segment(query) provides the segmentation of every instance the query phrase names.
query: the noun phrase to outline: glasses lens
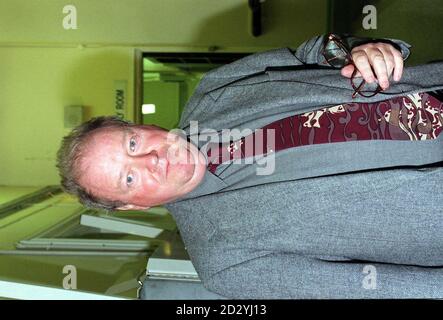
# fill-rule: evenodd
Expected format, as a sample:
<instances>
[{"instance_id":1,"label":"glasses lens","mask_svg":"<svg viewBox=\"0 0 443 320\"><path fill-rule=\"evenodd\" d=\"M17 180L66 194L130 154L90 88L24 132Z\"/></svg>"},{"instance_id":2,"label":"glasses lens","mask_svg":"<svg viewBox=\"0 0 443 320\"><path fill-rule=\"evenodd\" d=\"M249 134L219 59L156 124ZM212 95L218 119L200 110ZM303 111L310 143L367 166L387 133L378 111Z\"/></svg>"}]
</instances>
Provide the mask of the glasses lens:
<instances>
[{"instance_id":1,"label":"glasses lens","mask_svg":"<svg viewBox=\"0 0 443 320\"><path fill-rule=\"evenodd\" d=\"M326 60L330 65L334 67L339 68L349 63L350 61L350 56L346 48L345 48L335 40L333 39L329 39L326 44L324 49L324 53L323 54Z\"/></svg>"}]
</instances>

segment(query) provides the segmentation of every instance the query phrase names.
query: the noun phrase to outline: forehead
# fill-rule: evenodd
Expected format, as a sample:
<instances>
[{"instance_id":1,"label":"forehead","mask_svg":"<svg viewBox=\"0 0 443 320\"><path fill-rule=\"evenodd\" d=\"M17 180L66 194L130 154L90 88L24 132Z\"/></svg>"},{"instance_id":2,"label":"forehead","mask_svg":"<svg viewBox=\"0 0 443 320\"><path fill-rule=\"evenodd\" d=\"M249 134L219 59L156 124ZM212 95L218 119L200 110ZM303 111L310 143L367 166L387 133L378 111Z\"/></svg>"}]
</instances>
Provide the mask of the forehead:
<instances>
[{"instance_id":1,"label":"forehead","mask_svg":"<svg viewBox=\"0 0 443 320\"><path fill-rule=\"evenodd\" d=\"M109 192L114 192L117 188L117 182L119 178L119 174L125 163L125 152L124 143L126 135L130 131L126 128L102 128L93 132L89 138L85 141L85 145L82 156L79 162L79 167L81 174L79 181L84 187L94 194L98 195Z\"/></svg>"},{"instance_id":2,"label":"forehead","mask_svg":"<svg viewBox=\"0 0 443 320\"><path fill-rule=\"evenodd\" d=\"M95 130L90 133L85 142L86 147L90 147L90 146L95 144L96 143L102 143L102 141L107 141L121 139L123 135L133 130L129 127L106 127L104 128L100 128Z\"/></svg>"}]
</instances>

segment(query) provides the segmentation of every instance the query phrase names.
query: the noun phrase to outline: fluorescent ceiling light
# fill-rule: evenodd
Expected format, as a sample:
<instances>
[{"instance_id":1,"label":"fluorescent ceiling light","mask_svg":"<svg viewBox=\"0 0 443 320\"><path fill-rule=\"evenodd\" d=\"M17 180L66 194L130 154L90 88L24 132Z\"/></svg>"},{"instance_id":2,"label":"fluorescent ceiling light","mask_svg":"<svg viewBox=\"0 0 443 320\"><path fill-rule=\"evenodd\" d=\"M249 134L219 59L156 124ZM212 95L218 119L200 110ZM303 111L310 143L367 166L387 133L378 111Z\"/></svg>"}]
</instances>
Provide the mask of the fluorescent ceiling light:
<instances>
[{"instance_id":1,"label":"fluorescent ceiling light","mask_svg":"<svg viewBox=\"0 0 443 320\"><path fill-rule=\"evenodd\" d=\"M151 114L155 113L155 108L156 110L155 104L143 104L142 107L142 114Z\"/></svg>"}]
</instances>

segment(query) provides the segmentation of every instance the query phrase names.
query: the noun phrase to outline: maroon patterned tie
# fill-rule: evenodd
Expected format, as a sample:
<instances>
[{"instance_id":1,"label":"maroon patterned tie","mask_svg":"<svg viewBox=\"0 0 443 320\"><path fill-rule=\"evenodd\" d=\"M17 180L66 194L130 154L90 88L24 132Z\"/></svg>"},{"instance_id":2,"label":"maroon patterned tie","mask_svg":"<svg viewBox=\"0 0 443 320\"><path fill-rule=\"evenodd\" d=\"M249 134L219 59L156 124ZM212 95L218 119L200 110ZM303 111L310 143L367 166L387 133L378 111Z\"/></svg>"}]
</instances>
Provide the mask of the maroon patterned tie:
<instances>
[{"instance_id":1,"label":"maroon patterned tie","mask_svg":"<svg viewBox=\"0 0 443 320\"><path fill-rule=\"evenodd\" d=\"M275 152L289 148L315 144L377 139L394 140L418 140L435 139L443 129L443 103L435 97L426 93L419 93L398 97L374 103L350 103L319 109L314 111L288 117L271 123L249 135L239 140L228 143L211 143L207 145L208 168L213 174L221 163L244 158L258 156L268 152ZM275 148L269 148L267 139L269 134L268 129L273 129L275 137ZM264 146L257 149L257 145Z\"/></svg>"}]
</instances>

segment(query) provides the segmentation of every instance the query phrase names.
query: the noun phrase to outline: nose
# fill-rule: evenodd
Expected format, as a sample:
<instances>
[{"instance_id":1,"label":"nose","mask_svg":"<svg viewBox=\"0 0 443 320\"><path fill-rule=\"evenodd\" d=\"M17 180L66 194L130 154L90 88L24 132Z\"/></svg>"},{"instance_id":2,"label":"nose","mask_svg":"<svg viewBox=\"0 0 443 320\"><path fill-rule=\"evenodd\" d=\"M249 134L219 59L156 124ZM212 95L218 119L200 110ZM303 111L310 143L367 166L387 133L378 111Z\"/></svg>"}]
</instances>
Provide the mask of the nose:
<instances>
[{"instance_id":1,"label":"nose","mask_svg":"<svg viewBox=\"0 0 443 320\"><path fill-rule=\"evenodd\" d=\"M148 170L150 176L151 176L160 183L166 178L167 163L165 158L161 149L151 150L150 151L131 158L132 166L141 172Z\"/></svg>"},{"instance_id":2,"label":"nose","mask_svg":"<svg viewBox=\"0 0 443 320\"><path fill-rule=\"evenodd\" d=\"M158 154L156 151L151 151L151 152L143 156L140 164L143 166L147 167L150 172L154 172L157 171L158 161L159 161Z\"/></svg>"}]
</instances>

